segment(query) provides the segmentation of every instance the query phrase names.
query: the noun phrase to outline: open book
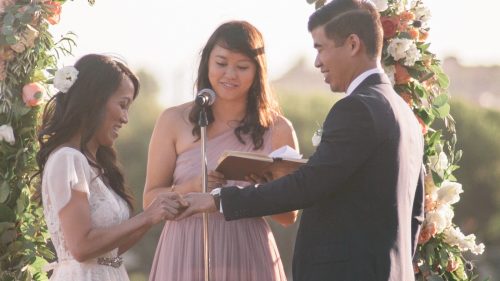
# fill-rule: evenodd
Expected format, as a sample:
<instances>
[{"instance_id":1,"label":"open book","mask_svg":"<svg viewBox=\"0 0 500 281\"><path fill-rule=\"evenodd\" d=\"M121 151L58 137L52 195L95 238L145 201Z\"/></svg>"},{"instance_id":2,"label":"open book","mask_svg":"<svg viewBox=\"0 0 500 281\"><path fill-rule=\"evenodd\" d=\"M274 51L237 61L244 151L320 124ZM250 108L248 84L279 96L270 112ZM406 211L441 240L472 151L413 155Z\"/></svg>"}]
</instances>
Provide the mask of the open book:
<instances>
[{"instance_id":1,"label":"open book","mask_svg":"<svg viewBox=\"0 0 500 281\"><path fill-rule=\"evenodd\" d=\"M262 176L267 173L278 170L290 173L294 171L307 162L307 159L301 159L302 155L288 145L286 145L274 151L267 155L261 153L234 151L225 151L218 160L218 164L215 170L224 174L226 180L245 180L245 177L251 174Z\"/></svg>"}]
</instances>

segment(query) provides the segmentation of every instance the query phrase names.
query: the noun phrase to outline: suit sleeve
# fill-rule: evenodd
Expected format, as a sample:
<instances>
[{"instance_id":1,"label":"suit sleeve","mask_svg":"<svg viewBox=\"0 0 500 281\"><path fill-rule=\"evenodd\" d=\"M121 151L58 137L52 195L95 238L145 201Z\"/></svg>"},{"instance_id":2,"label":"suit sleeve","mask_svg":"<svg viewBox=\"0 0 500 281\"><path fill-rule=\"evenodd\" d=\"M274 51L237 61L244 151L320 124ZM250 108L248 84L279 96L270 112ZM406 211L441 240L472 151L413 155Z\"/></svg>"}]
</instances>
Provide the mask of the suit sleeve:
<instances>
[{"instance_id":1,"label":"suit sleeve","mask_svg":"<svg viewBox=\"0 0 500 281\"><path fill-rule=\"evenodd\" d=\"M335 193L342 191L346 181L366 160L374 150L377 143L377 135L370 109L359 96L349 96L336 103L330 112L324 123L322 140L316 151L309 161L294 173L263 185L249 186L245 188L231 187L223 188L221 192L221 199L224 215L227 220L270 215L309 207Z\"/></svg>"},{"instance_id":2,"label":"suit sleeve","mask_svg":"<svg viewBox=\"0 0 500 281\"><path fill-rule=\"evenodd\" d=\"M412 217L412 223L411 228L412 226L412 256L415 254L419 236L420 230L424 220L424 212L425 190L424 181L425 183L424 176L424 168L422 168L421 174L419 178L417 186L413 204Z\"/></svg>"}]
</instances>

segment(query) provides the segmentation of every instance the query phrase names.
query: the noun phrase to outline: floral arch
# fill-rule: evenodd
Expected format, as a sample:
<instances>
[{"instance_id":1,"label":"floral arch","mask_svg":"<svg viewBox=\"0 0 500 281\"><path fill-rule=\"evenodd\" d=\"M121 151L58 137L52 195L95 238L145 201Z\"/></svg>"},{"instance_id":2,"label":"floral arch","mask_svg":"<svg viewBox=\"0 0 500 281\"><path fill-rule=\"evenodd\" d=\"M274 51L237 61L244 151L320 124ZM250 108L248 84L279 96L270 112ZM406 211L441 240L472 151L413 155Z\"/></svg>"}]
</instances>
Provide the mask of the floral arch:
<instances>
[{"instance_id":1,"label":"floral arch","mask_svg":"<svg viewBox=\"0 0 500 281\"><path fill-rule=\"evenodd\" d=\"M56 43L48 30L50 25L57 24L65 0L2 0L0 4L0 230L0 280L48 280L41 267L55 257L47 245L48 236L41 207L33 197L37 179L33 176L36 171L35 153L37 148L36 129L45 97L50 88L59 56L69 54L74 43L70 33ZM374 0L381 14L384 31L383 65L393 82L395 90L404 98L415 113L421 125L426 142L424 159L428 173L426 180L426 217L421 234L415 264L416 280L473 280L472 264L463 257L462 252L469 251L480 255L484 250L484 244L476 245L474 234L466 236L453 223L453 205L459 201L459 194L463 191L453 174L461 157L461 151L455 151L456 137L453 118L450 114L449 96L446 90L449 82L441 67L440 62L428 49L430 44L426 40L430 29L427 23L431 13L421 0L406 4L406 0ZM434 130L432 126L436 120L443 120L447 131ZM318 8L324 5L327 0L307 0Z\"/></svg>"}]
</instances>

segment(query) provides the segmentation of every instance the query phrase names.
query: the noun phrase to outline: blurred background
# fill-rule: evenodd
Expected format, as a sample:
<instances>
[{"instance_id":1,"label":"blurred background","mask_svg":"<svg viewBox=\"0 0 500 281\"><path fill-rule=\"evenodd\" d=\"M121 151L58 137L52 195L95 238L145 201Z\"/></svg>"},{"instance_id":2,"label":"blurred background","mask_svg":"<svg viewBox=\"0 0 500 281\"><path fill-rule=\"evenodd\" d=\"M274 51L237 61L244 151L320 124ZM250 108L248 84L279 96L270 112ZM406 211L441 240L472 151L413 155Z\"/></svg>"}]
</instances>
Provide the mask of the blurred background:
<instances>
[{"instance_id":1,"label":"blurred background","mask_svg":"<svg viewBox=\"0 0 500 281\"><path fill-rule=\"evenodd\" d=\"M200 50L214 29L221 23L231 19L244 19L255 25L264 34L271 83L286 116L294 125L304 157L309 157L314 151L311 141L312 134L322 122L331 106L341 97L330 93L320 74L313 68L314 50L306 27L308 17L315 9L304 0L259 0L165 1L97 0L93 7L82 1L69 1L64 5L60 24L51 30L57 37L73 30L78 36L74 56L61 59L64 65L70 65L81 55L93 52L119 55L128 62L140 77L142 85L141 93L131 109L129 123L122 131L117 146L127 179L136 197L137 209L141 209L148 143L155 121L161 111L168 107L192 100L193 87ZM500 2L489 0L463 1L442 0L426 2L432 13L430 40L432 50L443 62L444 69L451 81L449 92L452 98L452 114L457 122L458 148L464 151L457 177L465 191L455 209L456 213L454 221L465 234L474 233L478 236L477 241L485 243L487 251L481 256L468 256L478 266L481 279L500 280L500 38L493 35L491 22L500 8ZM146 281L162 226L158 226L148 233L124 258L132 281ZM291 256L298 223L286 228L270 222L288 275L291 276Z\"/></svg>"}]
</instances>

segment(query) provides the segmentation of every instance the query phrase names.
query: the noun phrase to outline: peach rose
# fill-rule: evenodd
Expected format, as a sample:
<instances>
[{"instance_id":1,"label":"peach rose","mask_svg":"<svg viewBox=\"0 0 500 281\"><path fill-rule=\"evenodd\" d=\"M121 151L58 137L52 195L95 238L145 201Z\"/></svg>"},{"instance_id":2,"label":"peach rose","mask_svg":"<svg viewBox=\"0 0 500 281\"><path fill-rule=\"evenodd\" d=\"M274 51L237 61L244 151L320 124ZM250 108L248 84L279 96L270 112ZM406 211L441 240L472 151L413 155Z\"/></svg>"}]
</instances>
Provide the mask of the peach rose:
<instances>
[{"instance_id":1,"label":"peach rose","mask_svg":"<svg viewBox=\"0 0 500 281\"><path fill-rule=\"evenodd\" d=\"M434 223L430 223L425 225L424 226L419 233L418 244L424 244L430 240L437 232L436 227Z\"/></svg>"},{"instance_id":2,"label":"peach rose","mask_svg":"<svg viewBox=\"0 0 500 281\"><path fill-rule=\"evenodd\" d=\"M47 19L48 22L53 25L59 23L60 19L60 15L62 7L60 2L48 1L44 4L47 5L50 15Z\"/></svg>"},{"instance_id":3,"label":"peach rose","mask_svg":"<svg viewBox=\"0 0 500 281\"><path fill-rule=\"evenodd\" d=\"M417 39L419 36L419 31L415 28L409 28L407 31L407 32L412 39Z\"/></svg>"},{"instance_id":4,"label":"peach rose","mask_svg":"<svg viewBox=\"0 0 500 281\"><path fill-rule=\"evenodd\" d=\"M44 93L44 89L43 88L40 84L36 83L31 83L24 86L22 92L22 97L24 102L26 106L31 107L33 107L39 105L42 101Z\"/></svg>"},{"instance_id":5,"label":"peach rose","mask_svg":"<svg viewBox=\"0 0 500 281\"><path fill-rule=\"evenodd\" d=\"M425 135L427 132L427 126L420 116L416 116L418 121L421 126L422 130L422 134Z\"/></svg>"},{"instance_id":6,"label":"peach rose","mask_svg":"<svg viewBox=\"0 0 500 281\"><path fill-rule=\"evenodd\" d=\"M415 15L411 12L409 11L405 11L400 14L400 16L401 20L406 21L414 20L415 19Z\"/></svg>"},{"instance_id":7,"label":"peach rose","mask_svg":"<svg viewBox=\"0 0 500 281\"><path fill-rule=\"evenodd\" d=\"M432 174L433 173L429 172L425 175L424 179L425 193L426 195L434 193L437 191L437 188L433 180Z\"/></svg>"},{"instance_id":8,"label":"peach rose","mask_svg":"<svg viewBox=\"0 0 500 281\"><path fill-rule=\"evenodd\" d=\"M395 66L395 82L397 85L409 83L411 81L411 77L408 72L406 68L402 65L398 63L396 63Z\"/></svg>"},{"instance_id":9,"label":"peach rose","mask_svg":"<svg viewBox=\"0 0 500 281\"><path fill-rule=\"evenodd\" d=\"M393 37L397 34L399 27L399 18L394 16L392 17L381 17L381 22L384 34L384 39L392 38Z\"/></svg>"},{"instance_id":10,"label":"peach rose","mask_svg":"<svg viewBox=\"0 0 500 281\"><path fill-rule=\"evenodd\" d=\"M420 30L418 38L418 41L422 42L426 41L426 40L428 37L428 32L424 30Z\"/></svg>"},{"instance_id":11,"label":"peach rose","mask_svg":"<svg viewBox=\"0 0 500 281\"><path fill-rule=\"evenodd\" d=\"M432 210L436 208L437 204L437 195L436 193L433 193L425 195L425 205L424 203L425 208L425 212L427 212Z\"/></svg>"}]
</instances>

